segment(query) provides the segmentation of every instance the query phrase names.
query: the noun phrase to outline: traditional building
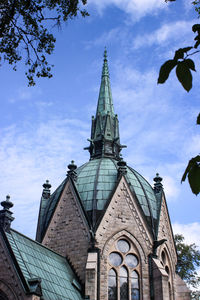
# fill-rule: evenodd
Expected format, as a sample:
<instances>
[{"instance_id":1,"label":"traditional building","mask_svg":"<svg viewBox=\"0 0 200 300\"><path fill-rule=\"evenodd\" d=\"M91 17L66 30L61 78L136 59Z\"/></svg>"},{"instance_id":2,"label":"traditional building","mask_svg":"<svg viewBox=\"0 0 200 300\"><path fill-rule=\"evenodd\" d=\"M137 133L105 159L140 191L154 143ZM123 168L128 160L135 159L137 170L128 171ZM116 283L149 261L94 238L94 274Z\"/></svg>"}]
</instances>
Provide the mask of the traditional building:
<instances>
[{"instance_id":1,"label":"traditional building","mask_svg":"<svg viewBox=\"0 0 200 300\"><path fill-rule=\"evenodd\" d=\"M175 268L177 261L177 257L170 220L162 184L162 178L156 173L154 188L136 171L127 165L120 153L123 147L120 142L118 118L114 111L110 85L106 51L105 50L100 90L96 114L92 121L90 144L88 148L90 155L90 160L78 168L72 160L68 167L67 176L58 188L51 194L50 190L51 186L48 181L44 185L40 206L36 237L36 241L32 240L11 228L12 214L10 210L13 205L8 197L1 204L3 208L0 213L0 300L78 300L82 299L103 300L190 300L189 291L185 284L176 273Z\"/></svg>"}]
</instances>

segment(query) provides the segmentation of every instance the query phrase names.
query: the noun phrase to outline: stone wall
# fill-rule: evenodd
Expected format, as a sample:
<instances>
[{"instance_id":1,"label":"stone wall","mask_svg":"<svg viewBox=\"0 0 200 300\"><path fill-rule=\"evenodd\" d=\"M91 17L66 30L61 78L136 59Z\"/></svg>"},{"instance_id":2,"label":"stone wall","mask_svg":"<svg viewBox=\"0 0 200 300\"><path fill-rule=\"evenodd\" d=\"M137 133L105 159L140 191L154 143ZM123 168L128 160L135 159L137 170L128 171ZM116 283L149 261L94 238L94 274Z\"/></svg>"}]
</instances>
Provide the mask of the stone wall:
<instances>
[{"instance_id":1,"label":"stone wall","mask_svg":"<svg viewBox=\"0 0 200 300\"><path fill-rule=\"evenodd\" d=\"M82 210L71 185L69 180L65 187L55 211L43 240L41 243L55 251L61 255L66 257L71 264L77 274L82 282L83 284L85 280L85 270L89 245L90 237L89 230L86 219L84 217Z\"/></svg>"},{"instance_id":2,"label":"stone wall","mask_svg":"<svg viewBox=\"0 0 200 300\"><path fill-rule=\"evenodd\" d=\"M101 289L100 294L100 299L103 300L107 299L108 291L108 256L111 248L117 239L124 237L133 244L137 252L136 252L140 262L140 278L141 300L150 300L149 280L148 259L149 254L152 250L152 244L153 240L151 234L148 230L147 224L143 217L140 209L136 201L131 194L124 178L122 178L113 196L111 201L99 226L96 233L96 238L97 242L96 245L100 250L100 285Z\"/></svg>"}]
</instances>

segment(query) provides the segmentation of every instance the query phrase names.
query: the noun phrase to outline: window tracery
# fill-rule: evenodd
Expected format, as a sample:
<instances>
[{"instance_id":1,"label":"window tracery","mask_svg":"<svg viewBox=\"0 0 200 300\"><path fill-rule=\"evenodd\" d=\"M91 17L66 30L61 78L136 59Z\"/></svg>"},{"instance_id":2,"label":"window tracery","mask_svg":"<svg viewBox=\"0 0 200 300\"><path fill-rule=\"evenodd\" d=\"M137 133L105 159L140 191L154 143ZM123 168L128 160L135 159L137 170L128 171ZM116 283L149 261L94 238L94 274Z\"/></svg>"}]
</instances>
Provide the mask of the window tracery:
<instances>
[{"instance_id":1,"label":"window tracery","mask_svg":"<svg viewBox=\"0 0 200 300\"><path fill-rule=\"evenodd\" d=\"M108 261L108 300L140 300L140 268L139 259L133 246L129 241L124 238L121 238L116 241L111 250L109 254Z\"/></svg>"},{"instance_id":2,"label":"window tracery","mask_svg":"<svg viewBox=\"0 0 200 300\"><path fill-rule=\"evenodd\" d=\"M172 300L172 278L170 270L170 264L168 256L165 249L163 249L161 253L161 262L165 270L168 275L168 287L169 299Z\"/></svg>"}]
</instances>

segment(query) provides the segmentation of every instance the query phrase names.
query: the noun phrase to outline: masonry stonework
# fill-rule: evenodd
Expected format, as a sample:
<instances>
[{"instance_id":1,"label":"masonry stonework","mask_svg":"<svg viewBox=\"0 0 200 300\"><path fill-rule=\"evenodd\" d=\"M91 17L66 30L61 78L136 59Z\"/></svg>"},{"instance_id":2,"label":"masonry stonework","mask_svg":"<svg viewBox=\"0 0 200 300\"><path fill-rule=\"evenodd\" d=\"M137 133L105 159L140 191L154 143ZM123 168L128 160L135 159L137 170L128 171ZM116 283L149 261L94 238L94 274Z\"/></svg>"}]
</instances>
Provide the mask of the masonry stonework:
<instances>
[{"instance_id":1,"label":"masonry stonework","mask_svg":"<svg viewBox=\"0 0 200 300\"><path fill-rule=\"evenodd\" d=\"M131 241L137 250L137 254L141 263L140 277L142 278L141 283L141 299L149 300L149 281L148 258L153 241L151 235L148 231L147 226L144 221L138 208L135 199L132 197L128 187L126 181L122 178L113 196L96 233L96 244L101 251L100 278L100 283L101 287L100 298L101 300L106 299L108 292L108 255L111 247L118 238L123 237Z\"/></svg>"},{"instance_id":2,"label":"masonry stonework","mask_svg":"<svg viewBox=\"0 0 200 300\"><path fill-rule=\"evenodd\" d=\"M84 217L81 211L80 205L76 199L75 195L71 188L70 182L68 181L57 206L49 225L46 233L42 242L46 246L47 246L61 255L66 256L77 273L77 274L83 283L85 279L85 269L87 258L87 253L89 246L90 236L88 226Z\"/></svg>"}]
</instances>

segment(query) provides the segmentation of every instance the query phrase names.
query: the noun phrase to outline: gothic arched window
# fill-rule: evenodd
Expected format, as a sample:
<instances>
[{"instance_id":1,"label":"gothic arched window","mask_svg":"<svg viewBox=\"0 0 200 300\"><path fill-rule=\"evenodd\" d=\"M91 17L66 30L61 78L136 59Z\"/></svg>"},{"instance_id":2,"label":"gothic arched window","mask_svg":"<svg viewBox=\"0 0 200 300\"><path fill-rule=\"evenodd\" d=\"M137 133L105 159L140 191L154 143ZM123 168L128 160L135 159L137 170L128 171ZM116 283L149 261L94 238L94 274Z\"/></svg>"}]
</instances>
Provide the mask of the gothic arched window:
<instances>
[{"instance_id":1,"label":"gothic arched window","mask_svg":"<svg viewBox=\"0 0 200 300\"><path fill-rule=\"evenodd\" d=\"M169 258L165 249L163 249L161 253L161 262L165 270L168 275L168 287L169 299L171 300L172 298L172 276L169 268L170 264L169 262Z\"/></svg>"},{"instance_id":2,"label":"gothic arched window","mask_svg":"<svg viewBox=\"0 0 200 300\"><path fill-rule=\"evenodd\" d=\"M135 250L131 243L124 238L120 238L122 239L117 240L114 245L109 255L108 261L109 265L108 278L108 300L140 300L140 283L139 273L140 269L138 256L136 255Z\"/></svg>"}]
</instances>

